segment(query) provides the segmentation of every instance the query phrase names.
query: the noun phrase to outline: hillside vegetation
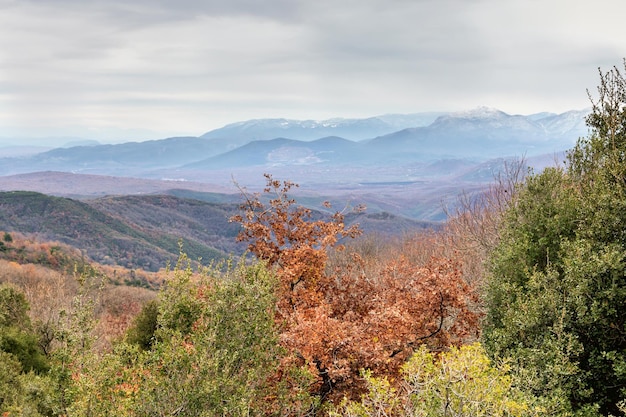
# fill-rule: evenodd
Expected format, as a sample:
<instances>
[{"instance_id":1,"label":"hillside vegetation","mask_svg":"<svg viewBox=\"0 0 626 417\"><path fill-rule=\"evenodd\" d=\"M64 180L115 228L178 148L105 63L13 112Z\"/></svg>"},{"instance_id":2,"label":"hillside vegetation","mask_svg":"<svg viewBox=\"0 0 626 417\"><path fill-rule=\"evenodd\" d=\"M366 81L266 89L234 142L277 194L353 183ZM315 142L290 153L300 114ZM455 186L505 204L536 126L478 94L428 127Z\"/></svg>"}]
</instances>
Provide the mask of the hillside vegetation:
<instances>
[{"instance_id":1,"label":"hillside vegetation","mask_svg":"<svg viewBox=\"0 0 626 417\"><path fill-rule=\"evenodd\" d=\"M237 204L207 202L199 199L212 199L212 194L179 192L181 197L168 195L114 196L82 201L30 192L0 192L0 230L28 234L41 241L60 241L81 250L84 256L99 263L155 272L164 267L169 262L174 264L179 254L179 241L183 244L186 253L192 260L203 259L207 262L225 258L230 254L242 254L245 248L234 240L240 229L239 225L229 222L229 218L237 212ZM348 222L361 224L366 231L388 237L397 236L407 232L435 226L435 224L418 222L385 213L360 213L349 217Z\"/></svg>"},{"instance_id":2,"label":"hillside vegetation","mask_svg":"<svg viewBox=\"0 0 626 417\"><path fill-rule=\"evenodd\" d=\"M79 264L76 252L62 245L27 243L24 237L4 232L1 254L40 253L0 262L0 411L5 416L362 416L424 417L529 416L587 417L626 416L626 81L620 69L600 73L600 86L587 121L592 133L568 153L566 166L547 169L537 174L525 173L522 165L509 167L484 195L462 198L457 209L443 227L388 240L365 234L357 224L347 224L348 213L324 203L325 216L295 202L297 184L266 174L263 194L242 193L242 203L229 220L238 227L235 239L254 256L199 264L184 253L156 278L162 280L158 291L120 285L106 266ZM111 212L106 215L81 202L78 210L119 234L126 229L112 214L125 211L116 198L99 202ZM156 196L141 200L147 209L181 203L187 213L203 205ZM51 201L33 195L36 207L66 207L75 203ZM151 224L163 211L133 217L135 224ZM182 216L167 227L189 227ZM73 261L77 266L71 273L64 267ZM49 259L60 252L62 262Z\"/></svg>"},{"instance_id":3,"label":"hillside vegetation","mask_svg":"<svg viewBox=\"0 0 626 417\"><path fill-rule=\"evenodd\" d=\"M160 199L155 198L135 199L131 197L108 198L87 203L66 198L54 197L32 192L0 192L0 229L36 235L41 240L60 241L81 249L88 257L101 263L155 271L176 260L178 253L178 241L182 239L190 255L194 258L215 259L224 257L226 253L235 250L233 239L238 230L227 222L229 214L222 208L213 205L164 197ZM221 244L226 238L228 243Z\"/></svg>"}]
</instances>

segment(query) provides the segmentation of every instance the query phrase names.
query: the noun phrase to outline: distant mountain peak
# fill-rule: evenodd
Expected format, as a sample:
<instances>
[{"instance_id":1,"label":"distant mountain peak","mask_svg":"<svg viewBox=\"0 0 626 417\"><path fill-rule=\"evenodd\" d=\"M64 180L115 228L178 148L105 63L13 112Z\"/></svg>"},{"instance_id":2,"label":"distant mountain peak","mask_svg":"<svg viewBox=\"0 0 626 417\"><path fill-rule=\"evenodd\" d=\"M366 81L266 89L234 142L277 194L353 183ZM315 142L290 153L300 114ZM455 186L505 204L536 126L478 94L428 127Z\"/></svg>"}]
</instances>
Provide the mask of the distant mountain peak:
<instances>
[{"instance_id":1,"label":"distant mountain peak","mask_svg":"<svg viewBox=\"0 0 626 417\"><path fill-rule=\"evenodd\" d=\"M482 118L480 119L511 116L506 113L498 109L490 107L484 106L480 106L473 109L465 111L452 113L448 116L460 118Z\"/></svg>"},{"instance_id":2,"label":"distant mountain peak","mask_svg":"<svg viewBox=\"0 0 626 417\"><path fill-rule=\"evenodd\" d=\"M438 112L423 112L425 113L402 114L391 114L362 118L347 118L339 117L320 120L314 120L310 119L302 120L279 118L253 119L229 124L221 128L210 131L202 135L200 138L226 140L230 145L239 146L253 140L268 140L279 136L308 141L328 136L337 136L352 140L364 140L391 133L403 129L430 125L437 117L448 113Z\"/></svg>"},{"instance_id":3,"label":"distant mountain peak","mask_svg":"<svg viewBox=\"0 0 626 417\"><path fill-rule=\"evenodd\" d=\"M495 108L485 106L481 106L470 110L448 113L439 117L432 123L431 127L442 129L446 129L453 125L463 125L467 127L472 126L489 126L494 127L511 124L521 124L533 123L524 116L513 116Z\"/></svg>"},{"instance_id":4,"label":"distant mountain peak","mask_svg":"<svg viewBox=\"0 0 626 417\"><path fill-rule=\"evenodd\" d=\"M320 120L309 119L301 120L296 119L276 118L252 119L229 124L218 130L227 129L237 129L241 130L250 129L268 128L283 129L312 129L335 128L347 126L358 123L363 123L369 121L378 121L374 116L370 118L362 119L339 118L335 118ZM205 136L209 135L212 132L208 132Z\"/></svg>"}]
</instances>

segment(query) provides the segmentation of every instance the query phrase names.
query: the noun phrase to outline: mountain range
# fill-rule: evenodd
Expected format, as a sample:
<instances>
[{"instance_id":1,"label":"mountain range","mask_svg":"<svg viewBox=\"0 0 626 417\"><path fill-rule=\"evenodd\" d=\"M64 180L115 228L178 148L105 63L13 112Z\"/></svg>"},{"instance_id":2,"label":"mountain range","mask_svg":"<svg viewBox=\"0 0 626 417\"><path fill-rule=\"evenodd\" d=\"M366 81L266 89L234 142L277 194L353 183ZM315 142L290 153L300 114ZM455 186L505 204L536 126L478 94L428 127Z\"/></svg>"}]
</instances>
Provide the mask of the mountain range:
<instances>
[{"instance_id":1,"label":"mountain range","mask_svg":"<svg viewBox=\"0 0 626 417\"><path fill-rule=\"evenodd\" d=\"M0 158L0 190L20 189L45 192L56 195L83 197L101 196L117 189L119 195L126 192L149 193L155 190L184 189L206 192L239 193L236 185L258 189L263 186L263 173L298 182L306 194L329 197L337 201L364 202L374 209L421 220L442 220L441 203L452 196L466 190L479 190L489 183L505 161L511 158L524 158L527 164L539 170L562 159L564 151L572 147L578 138L587 134L585 122L586 110L554 114L513 115L485 107L458 113L421 113L406 115L387 115L361 119L334 119L323 121L276 119L252 120L231 124L196 137L180 137L116 144L94 144L53 149L29 155ZM69 190L64 183L72 173L71 181L80 192ZM81 186L81 182L89 183L91 187Z\"/></svg>"},{"instance_id":2,"label":"mountain range","mask_svg":"<svg viewBox=\"0 0 626 417\"><path fill-rule=\"evenodd\" d=\"M254 120L232 124L206 133L199 137L181 137L111 145L79 146L55 149L29 156L1 158L0 175L7 175L46 170L150 178L167 176L167 172L206 171L256 166L297 165L393 165L453 158L470 158L483 161L488 158L541 154L562 151L571 147L577 138L586 134L584 119L587 111L572 111L558 115L545 113L527 116L512 115L493 109L479 108L472 111L446 114L428 113L412 115L392 115L363 119L335 119L322 122L275 119Z\"/></svg>"},{"instance_id":3,"label":"mountain range","mask_svg":"<svg viewBox=\"0 0 626 417\"><path fill-rule=\"evenodd\" d=\"M203 134L201 137L207 139L224 139L234 146L238 146L254 140L267 140L281 137L285 137L307 141L313 140L328 136L338 136L349 140L358 141L363 139L387 134L410 127L426 126L432 123L436 118L445 114L441 112L426 112L402 115L398 114L392 114L360 119L348 119L338 118L320 121L310 120L275 119L261 119L244 121L230 124Z\"/></svg>"}]
</instances>

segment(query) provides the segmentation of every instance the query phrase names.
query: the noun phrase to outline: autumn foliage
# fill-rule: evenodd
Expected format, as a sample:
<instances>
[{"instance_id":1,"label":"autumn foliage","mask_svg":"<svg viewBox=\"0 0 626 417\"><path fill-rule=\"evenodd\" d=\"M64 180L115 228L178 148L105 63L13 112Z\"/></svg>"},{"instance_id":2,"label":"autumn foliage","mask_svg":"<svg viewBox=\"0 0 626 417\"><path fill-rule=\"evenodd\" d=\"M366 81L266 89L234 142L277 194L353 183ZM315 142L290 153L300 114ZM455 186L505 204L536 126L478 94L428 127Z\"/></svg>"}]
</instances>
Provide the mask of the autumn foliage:
<instances>
[{"instance_id":1,"label":"autumn foliage","mask_svg":"<svg viewBox=\"0 0 626 417\"><path fill-rule=\"evenodd\" d=\"M283 364L304 367L317 377L310 391L324 400L336 400L345 396L356 397L363 392L364 385L359 371L367 368L377 375L397 375L402 365L416 348L424 344L437 351L476 336L478 314L472 309L475 298L474 289L462 278L460 266L455 260L433 257L423 264L399 253L388 259L368 259L355 251L347 251L340 240L359 236L358 226L345 227L343 213L336 212L327 218L315 219L309 209L296 205L289 193L296 185L288 181L279 181L266 174L267 185L264 191L272 197L264 204L261 195L246 195L241 214L231 219L242 224L239 240L247 242L252 253L275 269L280 281L277 297L276 319L280 332L280 342L288 351ZM334 268L329 267L328 259L330 250L346 252L342 255L343 262L333 262Z\"/></svg>"}]
</instances>

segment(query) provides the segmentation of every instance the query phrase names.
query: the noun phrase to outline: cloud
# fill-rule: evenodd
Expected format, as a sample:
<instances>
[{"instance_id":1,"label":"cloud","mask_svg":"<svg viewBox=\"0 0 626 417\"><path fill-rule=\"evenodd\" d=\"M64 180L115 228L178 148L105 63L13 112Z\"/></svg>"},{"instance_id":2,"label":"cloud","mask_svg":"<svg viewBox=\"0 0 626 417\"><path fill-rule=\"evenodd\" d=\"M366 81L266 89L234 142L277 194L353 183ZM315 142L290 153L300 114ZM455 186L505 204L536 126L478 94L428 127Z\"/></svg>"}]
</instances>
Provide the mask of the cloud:
<instances>
[{"instance_id":1,"label":"cloud","mask_svg":"<svg viewBox=\"0 0 626 417\"><path fill-rule=\"evenodd\" d=\"M626 39L620 17L626 9L621 0L600 0L594 3L526 0L278 0L180 1L159 0L0 0L0 127L11 125L61 126L66 124L162 129L198 134L224 123L254 117L320 118L338 116L366 116L384 113L435 110L462 110L483 104L510 112L559 111L586 106L585 88L595 86L598 66L619 65L626 54Z\"/></svg>"},{"instance_id":2,"label":"cloud","mask_svg":"<svg viewBox=\"0 0 626 417\"><path fill-rule=\"evenodd\" d=\"M262 2L254 0L179 0L175 1L167 0L135 0L131 2L123 0L22 0L27 4L39 9L52 10L59 12L70 10L98 16L109 21L117 27L141 26L173 21L193 20L199 16L224 17L253 16L257 18L280 21L292 21L298 18L302 7L307 1L297 0L270 0Z\"/></svg>"}]
</instances>

